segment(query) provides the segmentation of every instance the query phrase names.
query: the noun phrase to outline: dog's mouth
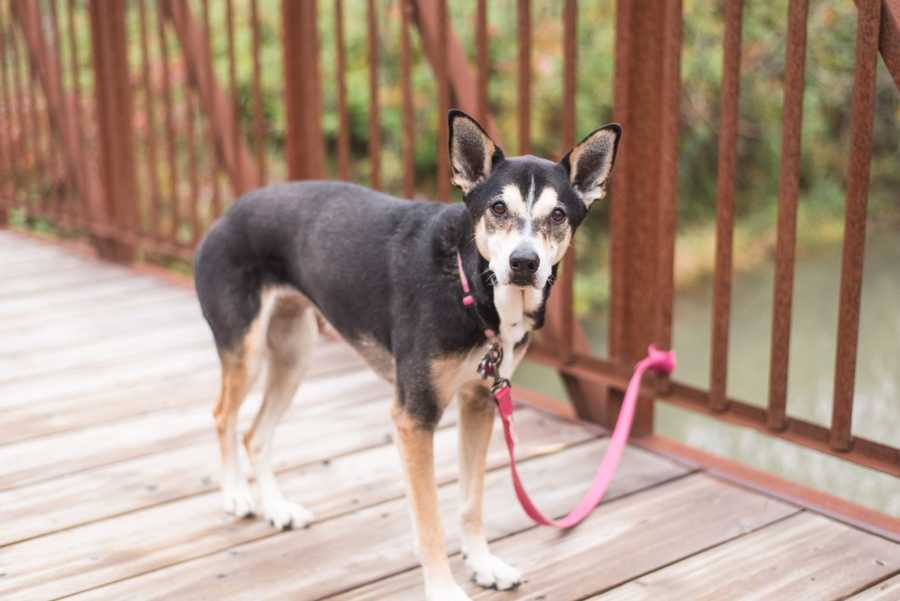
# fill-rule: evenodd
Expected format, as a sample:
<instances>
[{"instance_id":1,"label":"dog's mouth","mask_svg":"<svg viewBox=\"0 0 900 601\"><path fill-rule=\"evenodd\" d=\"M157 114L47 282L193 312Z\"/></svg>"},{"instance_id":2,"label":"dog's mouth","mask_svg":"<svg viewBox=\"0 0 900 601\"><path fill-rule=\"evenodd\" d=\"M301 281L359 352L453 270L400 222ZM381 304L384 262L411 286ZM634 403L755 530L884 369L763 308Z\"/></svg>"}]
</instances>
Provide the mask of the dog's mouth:
<instances>
[{"instance_id":1,"label":"dog's mouth","mask_svg":"<svg viewBox=\"0 0 900 601\"><path fill-rule=\"evenodd\" d=\"M510 284L522 288L531 288L536 287L537 284L535 275L531 274L523 274L513 273L510 278Z\"/></svg>"}]
</instances>

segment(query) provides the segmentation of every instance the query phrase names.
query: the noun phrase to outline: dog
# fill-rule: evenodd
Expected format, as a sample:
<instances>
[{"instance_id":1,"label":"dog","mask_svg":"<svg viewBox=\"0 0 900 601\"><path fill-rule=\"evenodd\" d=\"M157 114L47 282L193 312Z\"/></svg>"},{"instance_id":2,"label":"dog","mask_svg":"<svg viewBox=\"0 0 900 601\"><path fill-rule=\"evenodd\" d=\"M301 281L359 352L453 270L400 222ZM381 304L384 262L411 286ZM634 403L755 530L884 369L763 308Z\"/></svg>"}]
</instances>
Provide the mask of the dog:
<instances>
[{"instance_id":1,"label":"dog","mask_svg":"<svg viewBox=\"0 0 900 601\"><path fill-rule=\"evenodd\" d=\"M507 157L476 120L457 109L448 114L451 180L463 192L464 202L452 204L404 200L344 182L312 181L277 184L247 193L209 230L196 251L194 261L196 291L221 359L221 391L214 411L223 467L224 510L238 517L258 514L279 529L306 527L314 518L308 510L284 498L274 476L270 456L274 431L306 373L321 319L331 325L396 392L391 411L407 486L418 555L423 567L428 601L461 601L469 598L452 578L439 517L433 458L433 435L443 412L454 399L459 403L461 524L465 561L478 585L504 590L518 587L523 575L490 552L482 524L482 501L487 447L492 433L495 408L488 382L476 369L494 339L508 359L500 364L500 375L508 379L528 348L529 333L542 327L546 305L559 263L594 202L605 196L622 129L614 123L593 131L557 163L532 156ZM243 442L255 475L258 502L239 468L238 410L261 367L268 367L263 403ZM461 274L470 282L473 301L462 302Z\"/></svg>"}]
</instances>

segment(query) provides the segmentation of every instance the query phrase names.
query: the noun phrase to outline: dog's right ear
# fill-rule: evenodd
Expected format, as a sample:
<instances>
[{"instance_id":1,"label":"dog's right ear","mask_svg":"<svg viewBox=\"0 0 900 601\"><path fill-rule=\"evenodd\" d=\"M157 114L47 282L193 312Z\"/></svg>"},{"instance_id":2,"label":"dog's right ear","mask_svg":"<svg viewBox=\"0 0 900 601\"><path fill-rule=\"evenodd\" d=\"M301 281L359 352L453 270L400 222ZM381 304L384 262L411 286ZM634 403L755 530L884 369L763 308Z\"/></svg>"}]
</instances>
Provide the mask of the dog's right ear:
<instances>
[{"instance_id":1,"label":"dog's right ear","mask_svg":"<svg viewBox=\"0 0 900 601\"><path fill-rule=\"evenodd\" d=\"M477 185L486 179L491 172L504 158L503 152L472 117L457 109L453 109L448 113L449 129L449 146L451 177L452 183L457 186L466 194Z\"/></svg>"}]
</instances>

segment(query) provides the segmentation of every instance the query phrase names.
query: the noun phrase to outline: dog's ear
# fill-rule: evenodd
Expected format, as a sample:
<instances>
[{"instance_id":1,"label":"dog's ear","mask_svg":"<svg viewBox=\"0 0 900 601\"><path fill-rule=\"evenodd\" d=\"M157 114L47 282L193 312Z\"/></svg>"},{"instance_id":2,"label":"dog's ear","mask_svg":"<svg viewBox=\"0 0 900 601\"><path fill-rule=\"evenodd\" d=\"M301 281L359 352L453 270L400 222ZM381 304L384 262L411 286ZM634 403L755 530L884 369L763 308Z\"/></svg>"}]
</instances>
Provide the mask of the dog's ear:
<instances>
[{"instance_id":1,"label":"dog's ear","mask_svg":"<svg viewBox=\"0 0 900 601\"><path fill-rule=\"evenodd\" d=\"M449 129L449 152L452 183L457 186L466 194L489 175L494 167L504 159L503 152L474 119L462 111L454 109L448 113Z\"/></svg>"},{"instance_id":2,"label":"dog's ear","mask_svg":"<svg viewBox=\"0 0 900 601\"><path fill-rule=\"evenodd\" d=\"M588 208L596 200L605 197L608 180L613 168L622 128L616 123L604 126L590 134L568 152L560 163L569 175L570 183Z\"/></svg>"}]
</instances>

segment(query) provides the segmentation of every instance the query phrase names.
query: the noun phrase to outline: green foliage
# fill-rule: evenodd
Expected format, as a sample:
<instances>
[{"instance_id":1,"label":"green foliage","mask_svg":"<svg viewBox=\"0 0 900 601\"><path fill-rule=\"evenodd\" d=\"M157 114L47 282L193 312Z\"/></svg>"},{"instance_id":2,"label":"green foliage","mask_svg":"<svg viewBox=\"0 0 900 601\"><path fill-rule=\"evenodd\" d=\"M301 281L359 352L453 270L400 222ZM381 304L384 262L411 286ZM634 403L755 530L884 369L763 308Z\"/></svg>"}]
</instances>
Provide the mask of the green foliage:
<instances>
[{"instance_id":1,"label":"green foliage","mask_svg":"<svg viewBox=\"0 0 900 601\"><path fill-rule=\"evenodd\" d=\"M842 220L847 170L857 8L845 0L820 0L810 4L804 108L799 241L822 239L812 229L834 232ZM787 0L745 3L744 11L736 199L738 240L770 240L777 213L787 9ZM715 216L720 88L722 74L723 3L684 0L684 35L679 145L678 220L681 235L705 237ZM532 146L534 154L558 158L561 152L562 79L562 2L532 0ZM612 118L615 35L615 0L578 3L577 135L583 135ZM377 0L378 47L382 188L398 194L402 188L402 110L400 62L400 3L396 0ZM509 155L518 153L518 28L516 0L489 1L489 102L500 131L500 143ZM370 115L367 1L344 0L345 73L353 180L367 184L371 166L368 148ZM264 141L271 180L285 176L285 108L283 100L280 0L258 0ZM900 96L879 58L870 200L871 219L898 212L900 183L898 160ZM439 121L436 82L415 27L412 31L416 188L422 196L434 196L438 156L446 150L437 139ZM608 205L597 207L578 241L577 305L582 312L606 304ZM129 60L135 80L138 139L144 139L147 110L155 100L155 130L163 133L159 39L156 6L145 3L154 91L147 95L140 84L142 57L137 4L128 13ZM335 2L319 2L318 22L323 88L323 124L330 176L334 176L338 131ZM253 59L249 1L233 2L235 73L239 120L252 145L256 106L253 95ZM223 90L230 88L229 45L226 2L210 2L211 41L216 75ZM453 0L450 4L451 25L471 63L475 64L475 0ZM171 26L166 36L175 107L185 105L188 73ZM92 90L89 28L86 10L75 12L80 82L86 96ZM710 251L703 243L679 245L679 253ZM158 160L157 175L162 183L169 177L165 160ZM183 132L176 143L180 162L185 163ZM208 148L201 150L201 166L213 162ZM67 42L61 46L63 64L70 64ZM200 3L192 2L193 15L201 22ZM140 184L143 190L150 175L142 171ZM143 165L147 151L141 147L138 157ZM73 84L66 69L66 86Z\"/></svg>"},{"instance_id":2,"label":"green foliage","mask_svg":"<svg viewBox=\"0 0 900 601\"><path fill-rule=\"evenodd\" d=\"M854 58L856 10L853 4L839 0L823 0L810 6L804 111L801 180L800 246L831 236L843 216ZM787 17L787 0L747 3L744 10L736 202L738 239L754 244L770 242L777 212ZM685 0L679 157L678 221L684 235L710 228L715 216L718 147L719 93L722 76L723 9L721 3ZM615 20L614 1L579 3L578 52L577 131L580 136L612 118ZM562 96L562 3L534 1L532 5L533 38L532 117L533 153L559 157ZM498 0L489 3L490 104L501 133L501 144L510 155L517 151L517 92L518 62L516 1ZM402 172L400 160L402 114L400 110L399 21L396 2L378 2L383 146L383 183L388 190L399 191ZM899 94L882 64L879 71L871 188L871 214L875 218L897 207L900 173L897 167ZM368 59L365 2L345 1L348 90L356 179L365 180L368 169ZM434 190L438 145L436 139L438 120L433 74L414 34L415 65L413 75L415 102L417 188L427 195ZM599 207L578 240L579 257L576 302L580 312L590 311L607 303L607 214ZM326 134L331 149L337 134L334 85L333 20L329 1L324 3L320 18L325 79ZM450 2L451 23L471 61L475 64L474 0ZM764 257L766 253L747 253L746 257Z\"/></svg>"}]
</instances>

